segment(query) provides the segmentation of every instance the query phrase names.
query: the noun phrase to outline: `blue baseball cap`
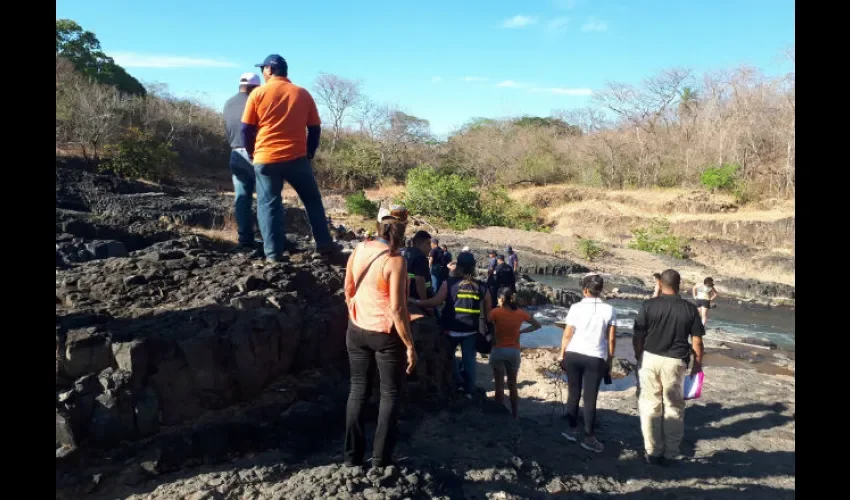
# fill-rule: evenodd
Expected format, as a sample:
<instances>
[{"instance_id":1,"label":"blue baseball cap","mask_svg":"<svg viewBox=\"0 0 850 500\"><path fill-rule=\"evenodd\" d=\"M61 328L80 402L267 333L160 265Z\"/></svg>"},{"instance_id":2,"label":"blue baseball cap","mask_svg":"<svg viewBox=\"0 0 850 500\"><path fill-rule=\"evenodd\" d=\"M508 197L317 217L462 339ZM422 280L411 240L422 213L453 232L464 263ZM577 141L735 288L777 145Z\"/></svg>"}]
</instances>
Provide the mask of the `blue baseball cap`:
<instances>
[{"instance_id":1,"label":"blue baseball cap","mask_svg":"<svg viewBox=\"0 0 850 500\"><path fill-rule=\"evenodd\" d=\"M457 256L456 263L459 267L470 267L474 268L476 264L475 258L473 254L469 252L462 252Z\"/></svg>"},{"instance_id":2,"label":"blue baseball cap","mask_svg":"<svg viewBox=\"0 0 850 500\"><path fill-rule=\"evenodd\" d=\"M265 58L264 62L260 64L256 64L255 66L261 68L266 66L275 67L286 67L287 63L283 57L277 54L271 54Z\"/></svg>"}]
</instances>

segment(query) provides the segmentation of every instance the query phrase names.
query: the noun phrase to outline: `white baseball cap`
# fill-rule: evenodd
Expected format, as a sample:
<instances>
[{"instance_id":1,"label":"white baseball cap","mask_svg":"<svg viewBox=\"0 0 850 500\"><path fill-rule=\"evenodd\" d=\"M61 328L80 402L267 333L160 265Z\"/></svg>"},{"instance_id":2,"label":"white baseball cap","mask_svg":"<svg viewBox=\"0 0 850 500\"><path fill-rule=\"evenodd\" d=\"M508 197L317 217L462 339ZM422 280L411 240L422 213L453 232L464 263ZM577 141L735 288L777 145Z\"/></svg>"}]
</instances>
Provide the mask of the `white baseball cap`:
<instances>
[{"instance_id":1,"label":"white baseball cap","mask_svg":"<svg viewBox=\"0 0 850 500\"><path fill-rule=\"evenodd\" d=\"M257 86L261 85L261 82L259 76L253 73L247 72L241 75L240 80L240 85L250 85Z\"/></svg>"},{"instance_id":2,"label":"white baseball cap","mask_svg":"<svg viewBox=\"0 0 850 500\"><path fill-rule=\"evenodd\" d=\"M391 218L395 219L400 222L405 223L408 221L408 212L406 208L402 205L392 205L391 207L387 208L380 207L377 218L378 222L382 222L386 218Z\"/></svg>"}]
</instances>

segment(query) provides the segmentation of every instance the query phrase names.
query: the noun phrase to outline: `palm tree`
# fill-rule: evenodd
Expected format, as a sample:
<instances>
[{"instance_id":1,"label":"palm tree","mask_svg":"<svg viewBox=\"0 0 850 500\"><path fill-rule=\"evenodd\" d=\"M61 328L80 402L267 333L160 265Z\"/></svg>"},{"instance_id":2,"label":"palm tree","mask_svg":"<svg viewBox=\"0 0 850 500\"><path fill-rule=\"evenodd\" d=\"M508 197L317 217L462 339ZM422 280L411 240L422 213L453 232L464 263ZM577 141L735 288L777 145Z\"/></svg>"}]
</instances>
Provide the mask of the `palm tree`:
<instances>
[{"instance_id":1,"label":"palm tree","mask_svg":"<svg viewBox=\"0 0 850 500\"><path fill-rule=\"evenodd\" d=\"M684 87L680 93L680 99L678 112L680 120L692 116L698 105L698 92L690 87Z\"/></svg>"}]
</instances>

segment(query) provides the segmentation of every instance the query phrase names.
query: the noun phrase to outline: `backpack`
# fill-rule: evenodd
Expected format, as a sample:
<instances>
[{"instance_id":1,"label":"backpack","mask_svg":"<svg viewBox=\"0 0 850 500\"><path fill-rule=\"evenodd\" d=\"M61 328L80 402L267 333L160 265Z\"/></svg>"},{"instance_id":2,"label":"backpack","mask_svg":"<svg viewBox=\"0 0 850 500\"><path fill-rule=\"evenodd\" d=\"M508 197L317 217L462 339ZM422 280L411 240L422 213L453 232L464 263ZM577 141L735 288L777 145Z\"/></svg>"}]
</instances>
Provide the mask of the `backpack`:
<instances>
[{"instance_id":1,"label":"backpack","mask_svg":"<svg viewBox=\"0 0 850 500\"><path fill-rule=\"evenodd\" d=\"M448 297L441 316L441 326L446 330L461 332L473 332L479 330L479 319L481 315L483 295L487 289L476 280L449 278L448 284Z\"/></svg>"}]
</instances>

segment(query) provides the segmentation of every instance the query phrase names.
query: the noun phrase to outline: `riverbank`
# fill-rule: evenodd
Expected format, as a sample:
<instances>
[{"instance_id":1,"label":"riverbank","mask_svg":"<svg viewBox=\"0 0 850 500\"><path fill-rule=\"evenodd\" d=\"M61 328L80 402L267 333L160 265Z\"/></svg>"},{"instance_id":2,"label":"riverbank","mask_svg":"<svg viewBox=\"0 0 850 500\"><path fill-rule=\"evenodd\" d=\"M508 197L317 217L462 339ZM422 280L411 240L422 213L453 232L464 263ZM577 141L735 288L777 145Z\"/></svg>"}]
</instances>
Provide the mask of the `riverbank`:
<instances>
[{"instance_id":1,"label":"riverbank","mask_svg":"<svg viewBox=\"0 0 850 500\"><path fill-rule=\"evenodd\" d=\"M649 298L654 285L652 274L671 268L678 270L682 277L682 290L689 290L707 276L713 276L718 290L725 298L772 307L795 307L795 288L791 285L748 278L745 273L731 276L689 259L678 259L625 248L610 248L611 255L595 261L584 259L574 252L567 253L554 251L569 243L567 236L496 227L489 227L468 230L461 233L449 233L440 235L441 242L447 242L453 252L465 245L483 255L491 248L502 252L506 244L510 244L519 256L521 271L528 274L566 275L586 272L590 270L606 274L619 290L608 297L636 298Z\"/></svg>"}]
</instances>

